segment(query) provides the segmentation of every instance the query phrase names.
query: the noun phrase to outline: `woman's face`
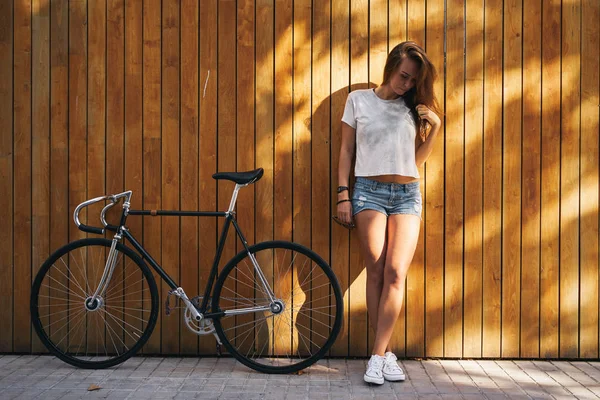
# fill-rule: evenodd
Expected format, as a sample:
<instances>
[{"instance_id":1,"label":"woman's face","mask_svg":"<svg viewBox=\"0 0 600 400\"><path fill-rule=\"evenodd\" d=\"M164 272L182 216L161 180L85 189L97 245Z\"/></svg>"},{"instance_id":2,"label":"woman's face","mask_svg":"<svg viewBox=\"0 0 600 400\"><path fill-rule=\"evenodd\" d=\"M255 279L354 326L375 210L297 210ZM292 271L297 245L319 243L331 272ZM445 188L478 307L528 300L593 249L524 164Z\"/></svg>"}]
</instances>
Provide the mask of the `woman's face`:
<instances>
[{"instance_id":1,"label":"woman's face","mask_svg":"<svg viewBox=\"0 0 600 400\"><path fill-rule=\"evenodd\" d=\"M410 90L415 86L418 72L419 72L419 65L413 60L409 58L405 58L395 72L391 76L389 83L390 87L397 95L401 96Z\"/></svg>"}]
</instances>

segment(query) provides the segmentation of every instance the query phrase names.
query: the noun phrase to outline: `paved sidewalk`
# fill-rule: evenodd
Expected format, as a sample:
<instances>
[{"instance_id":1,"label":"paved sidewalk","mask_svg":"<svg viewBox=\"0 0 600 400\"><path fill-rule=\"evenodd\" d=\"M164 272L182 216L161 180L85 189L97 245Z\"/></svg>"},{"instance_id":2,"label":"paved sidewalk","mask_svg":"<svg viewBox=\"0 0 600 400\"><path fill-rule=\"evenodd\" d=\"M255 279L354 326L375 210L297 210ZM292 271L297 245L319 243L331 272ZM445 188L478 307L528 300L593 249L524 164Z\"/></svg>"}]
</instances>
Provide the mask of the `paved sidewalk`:
<instances>
[{"instance_id":1,"label":"paved sidewalk","mask_svg":"<svg viewBox=\"0 0 600 400\"><path fill-rule=\"evenodd\" d=\"M117 367L107 370L83 370L74 368L51 356L0 356L0 399L68 399L91 398L126 399L315 399L508 399L554 398L559 399L600 399L600 362L498 361L429 360L425 361L409 360L401 361L407 375L406 382L386 383L381 386L370 386L362 381L366 360L331 359L322 361L298 375L265 375L252 371L230 358L152 358L136 357ZM100 390L88 391L89 385L98 385Z\"/></svg>"}]
</instances>

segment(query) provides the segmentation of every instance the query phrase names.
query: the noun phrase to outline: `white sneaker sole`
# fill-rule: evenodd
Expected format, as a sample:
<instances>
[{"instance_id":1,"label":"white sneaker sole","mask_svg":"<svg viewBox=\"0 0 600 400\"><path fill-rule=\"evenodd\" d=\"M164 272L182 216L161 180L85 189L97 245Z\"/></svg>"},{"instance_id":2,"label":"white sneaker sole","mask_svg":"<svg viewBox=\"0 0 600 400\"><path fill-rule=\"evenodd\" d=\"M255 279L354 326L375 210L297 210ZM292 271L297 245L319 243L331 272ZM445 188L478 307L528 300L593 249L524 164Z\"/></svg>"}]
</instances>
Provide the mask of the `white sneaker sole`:
<instances>
[{"instance_id":1,"label":"white sneaker sole","mask_svg":"<svg viewBox=\"0 0 600 400\"><path fill-rule=\"evenodd\" d=\"M364 377L363 376L365 382L370 383L381 385L384 384L384 380L385 381L383 377L382 378L372 377L365 374Z\"/></svg>"},{"instance_id":2,"label":"white sneaker sole","mask_svg":"<svg viewBox=\"0 0 600 400\"><path fill-rule=\"evenodd\" d=\"M405 381L407 377L403 376L392 376L386 375L384 372L383 376L385 380L394 382L401 381Z\"/></svg>"}]
</instances>

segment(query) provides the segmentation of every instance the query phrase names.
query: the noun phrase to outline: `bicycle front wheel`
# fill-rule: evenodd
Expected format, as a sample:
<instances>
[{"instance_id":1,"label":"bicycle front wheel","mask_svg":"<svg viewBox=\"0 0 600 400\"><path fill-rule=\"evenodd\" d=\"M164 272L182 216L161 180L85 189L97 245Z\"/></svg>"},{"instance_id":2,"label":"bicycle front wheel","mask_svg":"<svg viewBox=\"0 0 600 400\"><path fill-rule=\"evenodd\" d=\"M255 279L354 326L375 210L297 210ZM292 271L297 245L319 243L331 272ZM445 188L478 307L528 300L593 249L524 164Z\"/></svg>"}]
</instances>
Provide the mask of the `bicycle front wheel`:
<instances>
[{"instance_id":1,"label":"bicycle front wheel","mask_svg":"<svg viewBox=\"0 0 600 400\"><path fill-rule=\"evenodd\" d=\"M61 360L79 368L108 368L124 361L136 353L149 337L156 323L158 312L158 291L151 272L137 254L119 242L116 247L116 264L107 288L94 302L90 301L100 283L109 253L112 241L101 238L91 238L73 242L57 250L42 266L33 284L31 298L31 314L33 326L44 345Z\"/></svg>"},{"instance_id":2,"label":"bicycle front wheel","mask_svg":"<svg viewBox=\"0 0 600 400\"><path fill-rule=\"evenodd\" d=\"M216 284L212 304L213 312L224 312L224 316L214 321L215 328L226 349L239 361L249 367L263 373L290 373L308 367L324 356L334 342L340 330L343 312L342 294L336 278L329 265L317 254L305 247L295 243L280 241L271 241L251 246L250 250L274 295L272 300L255 267L254 260L243 250L225 266Z\"/></svg>"}]
</instances>

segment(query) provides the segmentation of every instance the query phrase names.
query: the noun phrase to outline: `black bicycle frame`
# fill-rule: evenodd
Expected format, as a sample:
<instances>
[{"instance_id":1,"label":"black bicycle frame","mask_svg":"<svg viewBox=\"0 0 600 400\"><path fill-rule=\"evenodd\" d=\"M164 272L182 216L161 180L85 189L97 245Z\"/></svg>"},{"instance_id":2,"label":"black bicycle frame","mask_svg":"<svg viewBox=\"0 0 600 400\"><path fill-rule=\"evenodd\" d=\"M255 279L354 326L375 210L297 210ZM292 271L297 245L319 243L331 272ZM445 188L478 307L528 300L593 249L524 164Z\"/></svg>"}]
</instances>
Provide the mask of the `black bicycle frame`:
<instances>
[{"instance_id":1,"label":"black bicycle frame","mask_svg":"<svg viewBox=\"0 0 600 400\"><path fill-rule=\"evenodd\" d=\"M217 217L225 217L225 221L222 229L215 256L208 280L206 284L202 302L198 310L206 318L216 318L222 316L224 312L214 313L205 313L208 305L208 300L211 293L213 285L218 276L218 267L222 254L230 225L233 225L246 251L249 252L248 244L235 218L234 213L222 212L194 211L138 210L129 210L128 215L165 216L189 216L204 217L208 216ZM114 226L109 226L108 229L114 231L120 230L124 236L142 256L165 282L174 290L180 287L175 282L162 268L126 228L122 229ZM121 228L125 226L127 216L123 210L120 223Z\"/></svg>"}]
</instances>

